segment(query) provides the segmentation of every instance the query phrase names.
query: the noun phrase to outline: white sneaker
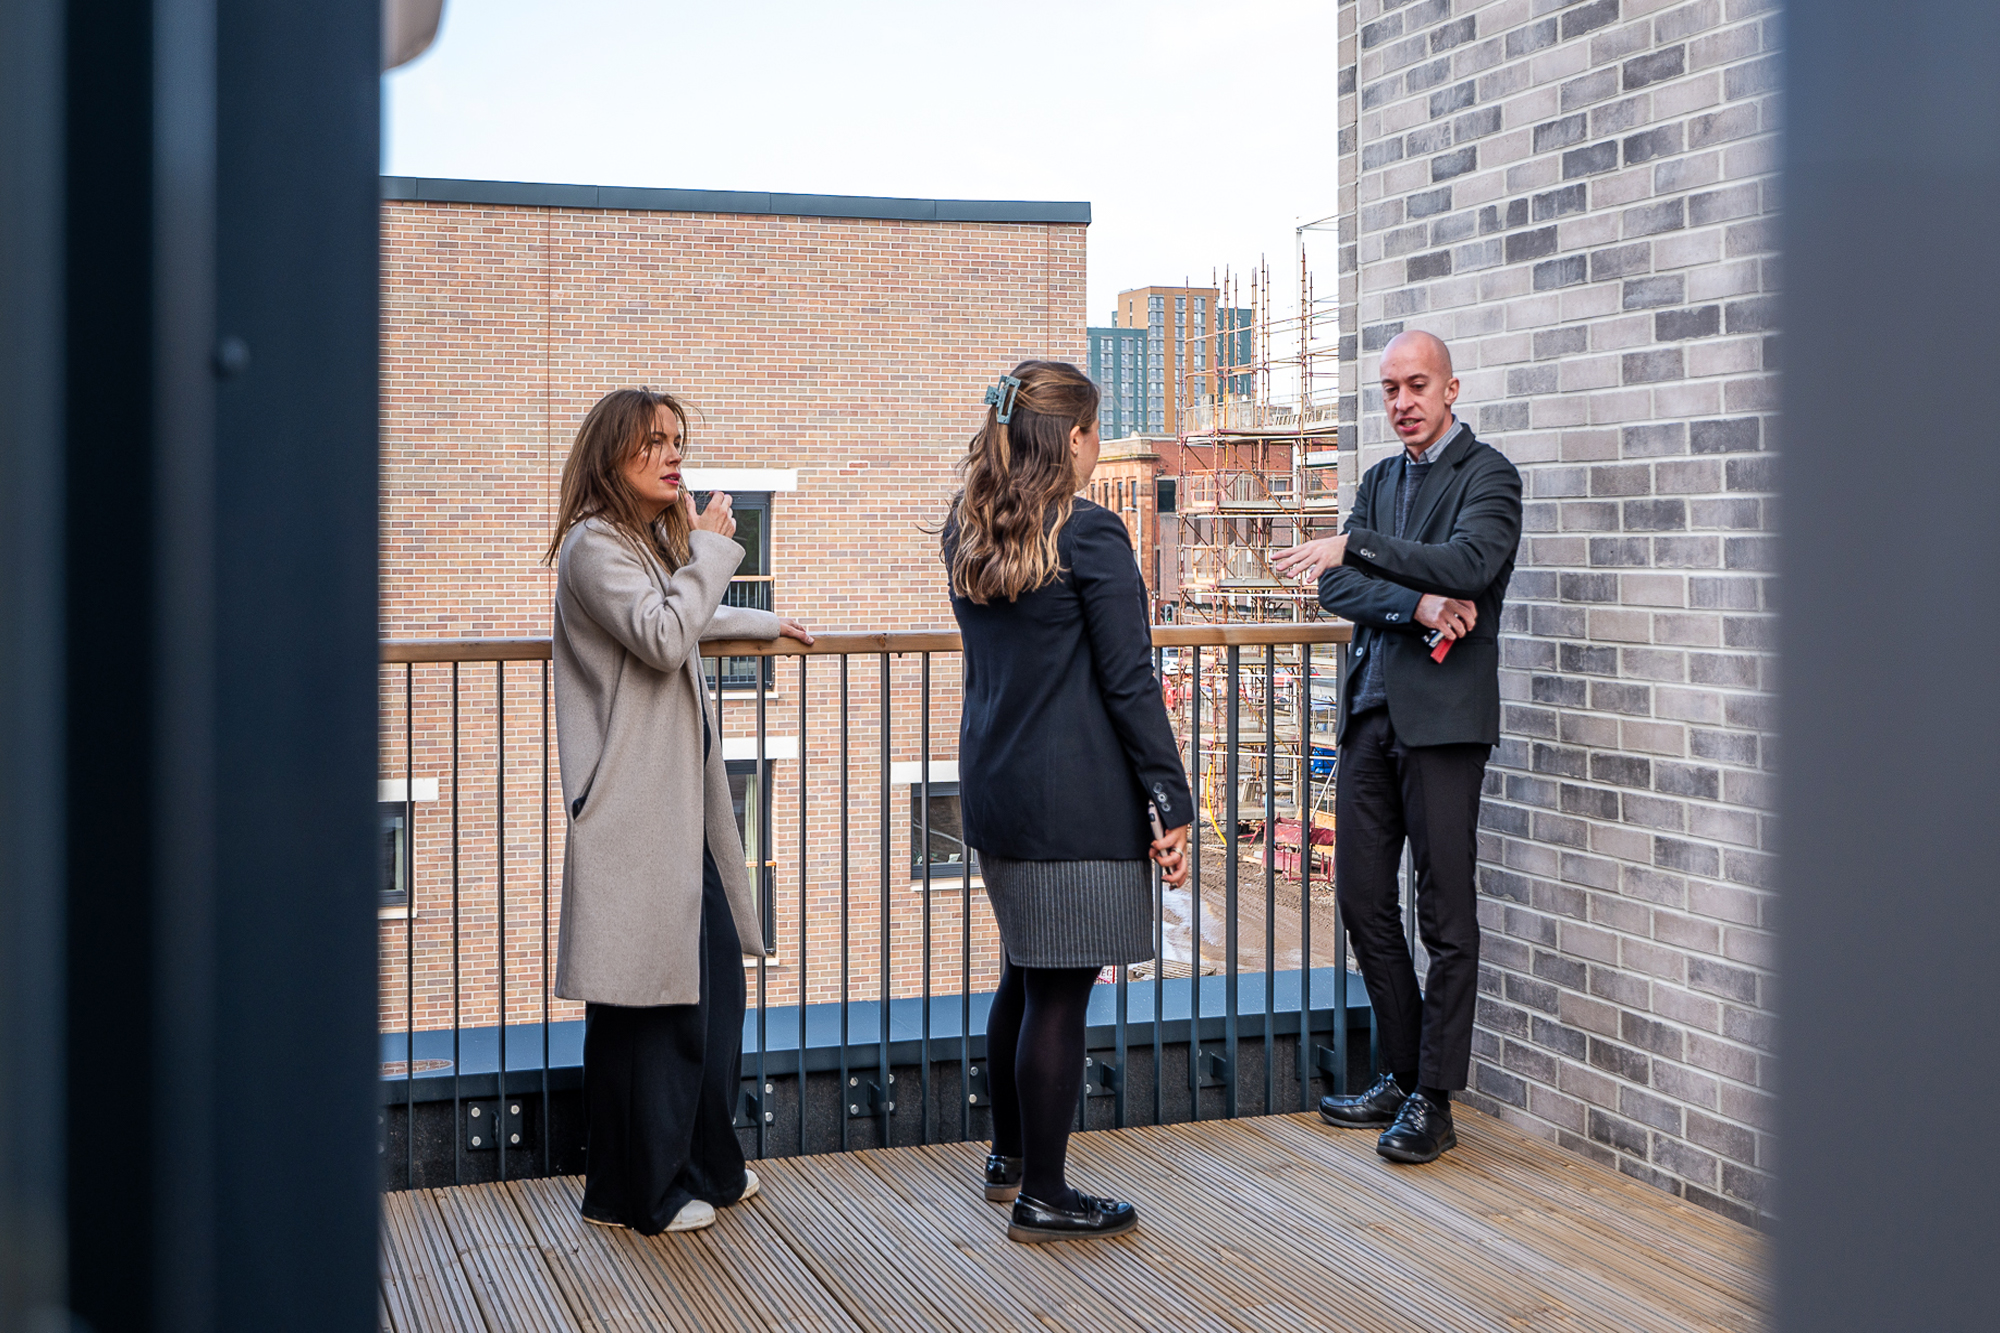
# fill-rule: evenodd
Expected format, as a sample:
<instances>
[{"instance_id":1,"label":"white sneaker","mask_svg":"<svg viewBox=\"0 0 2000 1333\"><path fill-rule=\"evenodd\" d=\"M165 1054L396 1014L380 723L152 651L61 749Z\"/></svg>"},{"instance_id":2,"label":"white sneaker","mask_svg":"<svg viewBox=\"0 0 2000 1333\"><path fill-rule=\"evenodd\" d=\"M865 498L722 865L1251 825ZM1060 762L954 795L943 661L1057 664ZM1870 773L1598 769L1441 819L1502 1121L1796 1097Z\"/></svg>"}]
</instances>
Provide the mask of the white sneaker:
<instances>
[{"instance_id":1,"label":"white sneaker","mask_svg":"<svg viewBox=\"0 0 2000 1333\"><path fill-rule=\"evenodd\" d=\"M692 1231L706 1228L714 1224L716 1217L715 1209L705 1201L694 1199L685 1204L665 1230L670 1233Z\"/></svg>"},{"instance_id":2,"label":"white sneaker","mask_svg":"<svg viewBox=\"0 0 2000 1333\"><path fill-rule=\"evenodd\" d=\"M747 1183L736 1202L743 1202L755 1196L760 1191L760 1181L754 1169L746 1168Z\"/></svg>"}]
</instances>

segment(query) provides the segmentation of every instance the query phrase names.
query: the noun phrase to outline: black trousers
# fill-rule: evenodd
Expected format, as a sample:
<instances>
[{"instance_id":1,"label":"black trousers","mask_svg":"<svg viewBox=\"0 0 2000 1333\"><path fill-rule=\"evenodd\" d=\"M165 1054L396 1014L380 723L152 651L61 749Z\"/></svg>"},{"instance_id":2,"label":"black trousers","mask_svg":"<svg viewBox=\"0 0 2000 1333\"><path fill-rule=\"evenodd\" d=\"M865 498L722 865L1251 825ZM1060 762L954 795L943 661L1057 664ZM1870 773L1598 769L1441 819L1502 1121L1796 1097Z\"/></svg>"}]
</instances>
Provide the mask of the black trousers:
<instances>
[{"instance_id":1,"label":"black trousers","mask_svg":"<svg viewBox=\"0 0 2000 1333\"><path fill-rule=\"evenodd\" d=\"M701 933L701 1000L698 1004L645 1007L587 1004L582 1075L587 1126L586 1183L582 1212L592 1219L625 1224L644 1234L659 1234L690 1199L699 1198L717 1206L737 1201L747 1184L744 1156L733 1125L746 999L739 938L714 859L705 847Z\"/></svg>"},{"instance_id":2,"label":"black trousers","mask_svg":"<svg viewBox=\"0 0 2000 1333\"><path fill-rule=\"evenodd\" d=\"M1386 707L1351 718L1339 754L1336 791L1336 883L1338 903L1377 1018L1381 1057L1387 1069L1435 1089L1466 1088L1478 977L1480 933L1476 912L1476 831L1483 778L1491 747L1483 743L1409 747L1397 739ZM1406 837L1415 867L1418 930L1432 961L1421 993L1398 907L1397 871Z\"/></svg>"}]
</instances>

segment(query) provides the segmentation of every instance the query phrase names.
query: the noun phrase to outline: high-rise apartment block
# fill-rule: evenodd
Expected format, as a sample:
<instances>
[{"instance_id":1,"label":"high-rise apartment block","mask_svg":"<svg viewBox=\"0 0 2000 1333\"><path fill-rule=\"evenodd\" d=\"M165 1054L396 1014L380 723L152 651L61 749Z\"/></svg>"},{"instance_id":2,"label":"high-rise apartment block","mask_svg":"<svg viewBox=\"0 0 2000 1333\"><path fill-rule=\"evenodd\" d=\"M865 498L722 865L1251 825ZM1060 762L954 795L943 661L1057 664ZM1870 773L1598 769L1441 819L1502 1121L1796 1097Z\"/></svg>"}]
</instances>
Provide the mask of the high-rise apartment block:
<instances>
[{"instance_id":1,"label":"high-rise apartment block","mask_svg":"<svg viewBox=\"0 0 2000 1333\"><path fill-rule=\"evenodd\" d=\"M1114 312L1113 326L1130 330L1141 329L1145 331L1149 397L1145 401L1143 433L1177 435L1180 428L1180 407L1214 394L1213 368L1218 289L1213 287L1175 287L1153 286L1120 292Z\"/></svg>"},{"instance_id":2,"label":"high-rise apartment block","mask_svg":"<svg viewBox=\"0 0 2000 1333\"><path fill-rule=\"evenodd\" d=\"M1254 346L1249 308L1220 308L1217 287L1153 287L1120 292L1110 326L1090 328L1090 373L1107 394L1102 433L1108 440L1130 435L1179 435L1181 408L1226 396L1246 396L1252 391L1250 374L1221 376L1216 372L1252 363Z\"/></svg>"},{"instance_id":3,"label":"high-rise apartment block","mask_svg":"<svg viewBox=\"0 0 2000 1333\"><path fill-rule=\"evenodd\" d=\"M1100 436L1106 440L1163 432L1164 414L1156 416L1160 385L1145 331L1111 326L1092 326L1086 330L1089 351L1088 373L1100 389Z\"/></svg>"}]
</instances>

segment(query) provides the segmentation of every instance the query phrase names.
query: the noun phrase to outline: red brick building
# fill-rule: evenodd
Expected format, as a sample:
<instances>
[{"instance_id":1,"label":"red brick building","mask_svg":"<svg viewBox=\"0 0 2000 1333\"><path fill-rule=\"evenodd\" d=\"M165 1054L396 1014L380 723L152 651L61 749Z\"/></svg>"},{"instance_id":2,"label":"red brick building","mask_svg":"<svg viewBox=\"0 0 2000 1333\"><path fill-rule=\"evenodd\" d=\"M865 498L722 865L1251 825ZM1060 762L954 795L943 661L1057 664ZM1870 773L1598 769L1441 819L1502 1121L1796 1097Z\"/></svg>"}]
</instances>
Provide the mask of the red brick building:
<instances>
[{"instance_id":1,"label":"red brick building","mask_svg":"<svg viewBox=\"0 0 2000 1333\"><path fill-rule=\"evenodd\" d=\"M582 414L607 389L640 384L671 390L691 405L690 482L734 493L759 597L821 630L945 627L952 621L932 532L954 487L953 468L981 417L983 388L1023 357L1084 361L1086 204L846 198L386 179L382 240L382 632L385 638L546 636L554 576L543 564L563 461ZM402 1026L405 943L415 946L418 1027L450 1023L451 893L459 899L460 1008L467 1024L496 1020L503 868L509 1022L540 1015L543 814L548 813L551 912L560 904L560 795L541 805L541 664L459 668L460 782L450 789L451 673L444 665L413 669L414 921L384 907L383 1027ZM810 775L807 864L797 864L798 665L778 663L769 726L772 820L778 958L770 971L773 1004L795 999L801 883L810 901L811 1000L838 997L840 662L820 657L811 668L805 741ZM855 997L873 995L880 898L878 658L850 663L850 931ZM907 833L910 771L920 757L917 659L892 663L890 907L899 968L922 916ZM933 661L932 780L954 779L959 667L955 654ZM404 668L383 668L383 799L402 798ZM960 894L932 894L942 991L957 989ZM727 754L750 755L755 710L748 690L729 692L723 724ZM977 984L991 977L990 917L976 892ZM506 859L498 857L503 771L493 763L505 725ZM912 955L896 990L908 994L920 961ZM460 829L454 873L450 813L455 799Z\"/></svg>"}]
</instances>

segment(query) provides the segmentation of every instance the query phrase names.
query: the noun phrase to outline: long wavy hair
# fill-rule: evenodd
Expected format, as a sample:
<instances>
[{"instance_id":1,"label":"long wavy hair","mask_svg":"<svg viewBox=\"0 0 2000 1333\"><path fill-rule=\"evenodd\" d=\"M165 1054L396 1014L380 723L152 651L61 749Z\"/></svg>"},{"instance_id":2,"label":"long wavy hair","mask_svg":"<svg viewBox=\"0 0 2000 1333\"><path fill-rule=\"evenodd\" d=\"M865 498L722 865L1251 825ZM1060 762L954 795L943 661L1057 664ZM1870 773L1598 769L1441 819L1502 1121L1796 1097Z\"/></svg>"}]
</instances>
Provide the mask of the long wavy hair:
<instances>
[{"instance_id":1,"label":"long wavy hair","mask_svg":"<svg viewBox=\"0 0 2000 1333\"><path fill-rule=\"evenodd\" d=\"M557 522L543 562L553 563L569 530L586 519L604 518L636 551L659 560L670 573L689 561L691 524L684 503L671 504L656 520L646 521L639 498L622 472L635 455L648 448L656 428L658 408L666 407L681 422L681 454L687 456L688 411L672 394L643 388L615 390L601 398L583 419L563 468Z\"/></svg>"},{"instance_id":2,"label":"long wavy hair","mask_svg":"<svg viewBox=\"0 0 2000 1333\"><path fill-rule=\"evenodd\" d=\"M952 592L981 605L995 598L1010 600L1055 581L1062 572L1057 542L1080 484L1068 442L1072 428L1089 429L1098 417L1100 395L1097 386L1072 364L1032 359L1016 365L1010 373L1021 381L1007 424L998 421L998 406L989 406L985 422L960 463L961 490L953 497L951 515L956 540L948 559Z\"/></svg>"}]
</instances>

